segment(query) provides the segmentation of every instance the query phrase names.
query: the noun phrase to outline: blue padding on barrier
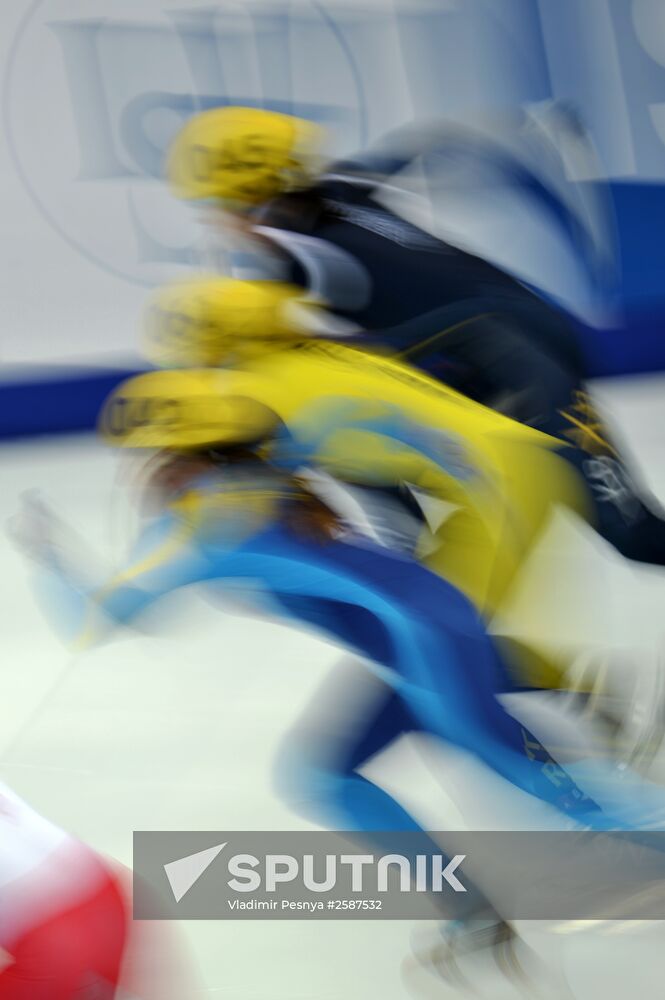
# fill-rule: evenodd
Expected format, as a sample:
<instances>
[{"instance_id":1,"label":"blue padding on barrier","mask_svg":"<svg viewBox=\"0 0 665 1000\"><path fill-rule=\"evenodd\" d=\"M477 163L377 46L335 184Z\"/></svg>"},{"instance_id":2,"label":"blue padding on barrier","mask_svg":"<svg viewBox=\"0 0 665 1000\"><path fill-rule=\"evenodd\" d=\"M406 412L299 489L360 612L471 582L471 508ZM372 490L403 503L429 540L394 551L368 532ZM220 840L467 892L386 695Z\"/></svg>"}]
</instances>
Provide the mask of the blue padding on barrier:
<instances>
[{"instance_id":1,"label":"blue padding on barrier","mask_svg":"<svg viewBox=\"0 0 665 1000\"><path fill-rule=\"evenodd\" d=\"M145 369L133 369L77 371L35 376L0 384L0 441L29 436L90 431L94 429L103 402L121 381ZM585 328L581 333L587 364L587 377L607 377L661 371L665 370L665 343L662 314L658 311L635 314L633 327L609 330Z\"/></svg>"},{"instance_id":2,"label":"blue padding on barrier","mask_svg":"<svg viewBox=\"0 0 665 1000\"><path fill-rule=\"evenodd\" d=\"M635 309L644 309L651 306L652 320L658 311L661 321L665 316L665 185L614 181L609 186L619 242L620 294L623 305L629 314ZM632 320L630 325L639 328Z\"/></svg>"},{"instance_id":3,"label":"blue padding on barrier","mask_svg":"<svg viewBox=\"0 0 665 1000\"><path fill-rule=\"evenodd\" d=\"M609 330L587 329L581 332L590 376L616 376L665 370L665 184L614 181L608 185L619 246L618 262L620 270L615 304L623 317L623 327Z\"/></svg>"},{"instance_id":4,"label":"blue padding on barrier","mask_svg":"<svg viewBox=\"0 0 665 1000\"><path fill-rule=\"evenodd\" d=\"M135 369L103 370L52 371L0 384L0 438L11 439L25 436L87 431L95 427L101 406L106 398L121 381L139 372Z\"/></svg>"},{"instance_id":5,"label":"blue padding on barrier","mask_svg":"<svg viewBox=\"0 0 665 1000\"><path fill-rule=\"evenodd\" d=\"M612 377L665 371L665 317L660 311L646 312L638 311L632 317L628 326L618 329L604 329L586 328L581 332L582 344L586 361L586 375L590 378Z\"/></svg>"}]
</instances>

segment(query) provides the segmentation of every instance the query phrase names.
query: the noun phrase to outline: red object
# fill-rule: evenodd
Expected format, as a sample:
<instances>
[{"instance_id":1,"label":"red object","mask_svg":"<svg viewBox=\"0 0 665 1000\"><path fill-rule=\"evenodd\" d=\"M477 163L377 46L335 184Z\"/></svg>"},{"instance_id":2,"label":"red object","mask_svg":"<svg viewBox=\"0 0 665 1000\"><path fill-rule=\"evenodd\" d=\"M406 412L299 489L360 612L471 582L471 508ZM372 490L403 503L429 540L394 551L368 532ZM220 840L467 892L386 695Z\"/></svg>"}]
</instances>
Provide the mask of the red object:
<instances>
[{"instance_id":1,"label":"red object","mask_svg":"<svg viewBox=\"0 0 665 1000\"><path fill-rule=\"evenodd\" d=\"M119 980L121 962L128 935L130 918L127 902L119 884L111 873L106 873L102 886L85 900L55 915L20 935L16 941L5 946L11 963L0 971L0 1000L113 1000Z\"/></svg>"}]
</instances>

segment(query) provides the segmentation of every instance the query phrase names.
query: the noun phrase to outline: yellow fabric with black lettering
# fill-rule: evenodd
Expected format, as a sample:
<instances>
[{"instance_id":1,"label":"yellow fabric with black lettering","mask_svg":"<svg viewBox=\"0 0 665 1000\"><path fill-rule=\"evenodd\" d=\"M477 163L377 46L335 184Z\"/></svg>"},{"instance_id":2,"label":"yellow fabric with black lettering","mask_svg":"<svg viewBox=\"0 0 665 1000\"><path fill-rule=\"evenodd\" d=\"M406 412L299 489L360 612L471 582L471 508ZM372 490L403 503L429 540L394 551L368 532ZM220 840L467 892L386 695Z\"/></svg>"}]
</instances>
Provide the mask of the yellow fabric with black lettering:
<instances>
[{"instance_id":1,"label":"yellow fabric with black lettering","mask_svg":"<svg viewBox=\"0 0 665 1000\"><path fill-rule=\"evenodd\" d=\"M487 409L399 362L335 343L309 341L259 357L240 370L154 373L136 378L119 397L141 399L148 384L155 391L156 380L171 377L162 387L169 394L171 423L164 419L156 427L127 425L114 435L112 418L102 421L109 439L124 446L163 447L194 446L204 441L231 441L238 432L248 441L281 421L292 429L307 411L315 412L317 402L338 398L364 405L367 413L379 412L382 403L396 409L409 421L444 433L457 448L457 460L451 469L415 449L384 440L366 431L344 428L326 437L325 453L312 456L312 460L338 477L359 483L394 485L408 483L459 508L432 537L425 533L422 546L422 560L463 590L485 613L496 609L555 502L583 510L584 494L575 474L556 453L563 447L559 441ZM105 412L114 414L113 400Z\"/></svg>"}]
</instances>

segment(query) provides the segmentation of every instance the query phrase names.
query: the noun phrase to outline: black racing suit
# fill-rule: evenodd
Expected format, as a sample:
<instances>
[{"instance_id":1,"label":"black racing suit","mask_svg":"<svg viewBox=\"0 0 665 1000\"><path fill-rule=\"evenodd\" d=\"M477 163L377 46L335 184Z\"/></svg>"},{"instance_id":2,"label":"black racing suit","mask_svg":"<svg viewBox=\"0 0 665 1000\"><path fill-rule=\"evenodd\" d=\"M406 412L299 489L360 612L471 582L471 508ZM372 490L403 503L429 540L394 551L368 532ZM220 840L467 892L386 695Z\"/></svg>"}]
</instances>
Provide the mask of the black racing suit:
<instances>
[{"instance_id":1,"label":"black racing suit","mask_svg":"<svg viewBox=\"0 0 665 1000\"><path fill-rule=\"evenodd\" d=\"M410 362L471 397L570 443L565 453L586 480L594 504L596 530L627 558L665 566L665 523L653 498L639 494L584 387L585 365L572 319L496 266L435 237L400 217L375 199L376 182L357 173L338 171L306 191L283 195L258 211L253 218L254 232L282 257L285 278L322 296L335 314L353 325L357 339L390 346Z\"/></svg>"}]
</instances>

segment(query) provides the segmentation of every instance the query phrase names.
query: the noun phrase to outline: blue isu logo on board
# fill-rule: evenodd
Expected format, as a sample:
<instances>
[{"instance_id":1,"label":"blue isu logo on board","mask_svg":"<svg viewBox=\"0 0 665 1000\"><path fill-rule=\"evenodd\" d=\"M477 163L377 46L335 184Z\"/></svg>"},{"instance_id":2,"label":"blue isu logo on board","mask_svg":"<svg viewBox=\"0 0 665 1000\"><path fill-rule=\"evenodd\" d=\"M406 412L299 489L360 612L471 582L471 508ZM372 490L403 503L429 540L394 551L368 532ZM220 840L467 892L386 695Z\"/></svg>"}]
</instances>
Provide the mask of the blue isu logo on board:
<instances>
[{"instance_id":1,"label":"blue isu logo on board","mask_svg":"<svg viewBox=\"0 0 665 1000\"><path fill-rule=\"evenodd\" d=\"M159 283L179 265L190 263L196 231L194 213L174 199L161 181L166 148L187 117L196 111L225 104L247 104L302 114L332 127L350 148L366 142L366 119L359 73L342 29L326 9L314 1L302 5L302 17L293 19L277 7L252 14L250 3L219 9L190 1L173 6L159 0L113 0L87 0L78 4L59 0L38 0L27 7L10 49L4 85L4 125L16 169L39 212L67 243L95 264L124 279L144 285ZM304 85L311 75L311 51L325 60L326 72L319 75L320 86Z\"/></svg>"}]
</instances>

